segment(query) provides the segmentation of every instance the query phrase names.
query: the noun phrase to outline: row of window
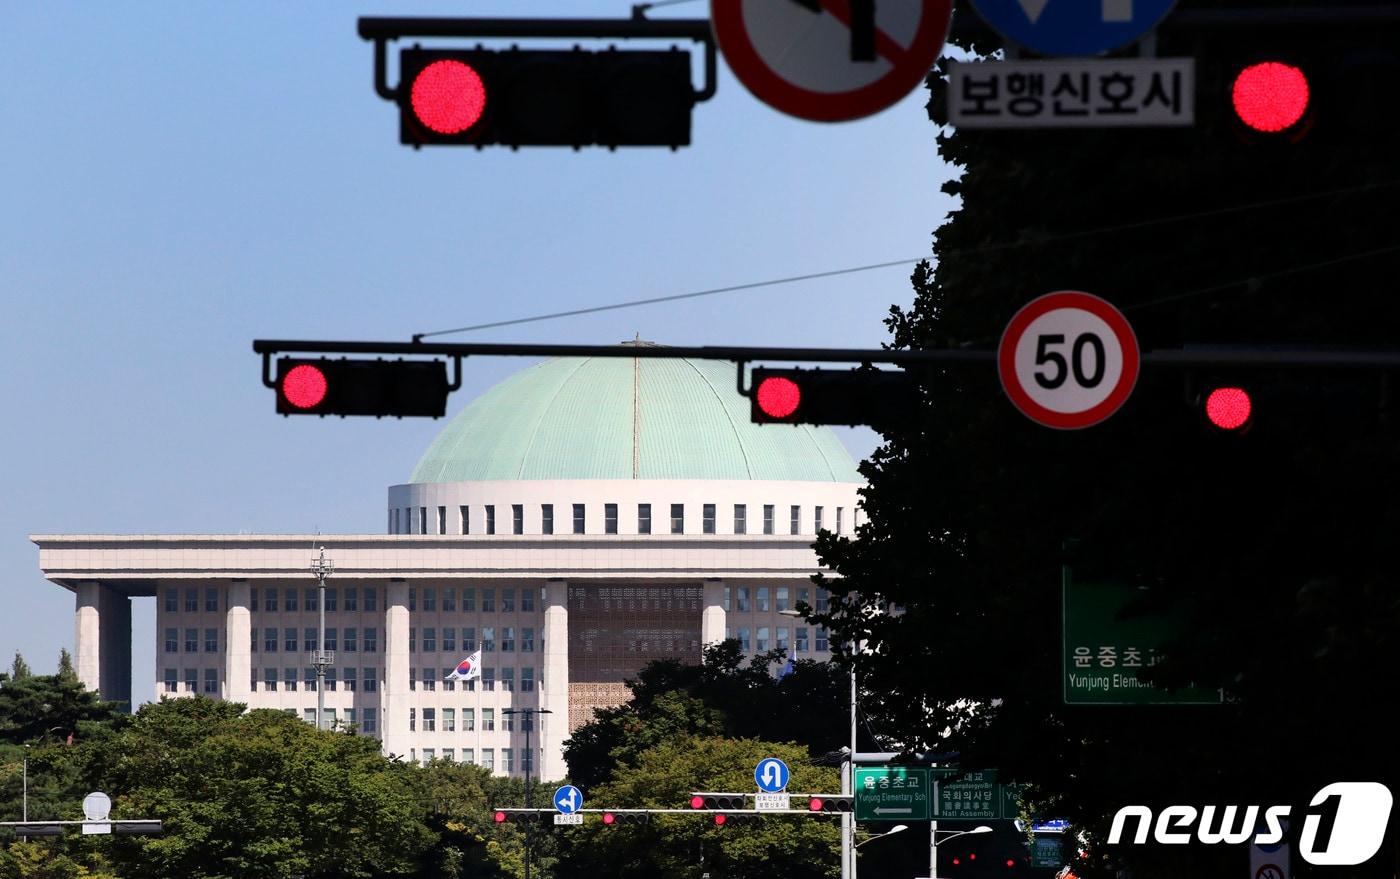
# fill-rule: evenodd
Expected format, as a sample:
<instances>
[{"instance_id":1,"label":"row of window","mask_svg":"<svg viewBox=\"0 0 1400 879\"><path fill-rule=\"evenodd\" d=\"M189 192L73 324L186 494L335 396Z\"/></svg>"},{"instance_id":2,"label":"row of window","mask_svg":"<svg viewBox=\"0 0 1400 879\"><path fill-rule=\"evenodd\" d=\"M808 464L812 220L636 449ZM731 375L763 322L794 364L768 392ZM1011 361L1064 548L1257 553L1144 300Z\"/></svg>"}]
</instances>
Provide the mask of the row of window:
<instances>
[{"instance_id":1,"label":"row of window","mask_svg":"<svg viewBox=\"0 0 1400 879\"><path fill-rule=\"evenodd\" d=\"M367 735L377 733L378 708L369 707L358 709L352 707L342 709L343 713L338 721L336 709L330 708L323 709L325 724L328 729L350 728ZM307 724L316 724L316 708L304 708L301 716ZM283 709L287 714L295 716L295 709Z\"/></svg>"},{"instance_id":2,"label":"row of window","mask_svg":"<svg viewBox=\"0 0 1400 879\"><path fill-rule=\"evenodd\" d=\"M409 709L409 731L433 732L437 731L449 733L460 731L467 732L476 731L476 708L426 707ZM480 708L480 731L491 732L497 730L496 710L492 708ZM501 712L499 730L506 732L516 731L515 715ZM521 718L520 729L525 731L525 725L530 722L530 716L525 715ZM457 723L460 714L460 729Z\"/></svg>"},{"instance_id":3,"label":"row of window","mask_svg":"<svg viewBox=\"0 0 1400 879\"><path fill-rule=\"evenodd\" d=\"M489 771L496 770L495 749L485 748L481 750L481 767ZM513 749L504 747L501 751L501 770L506 773L514 772ZM439 757L438 749L424 747L421 751L421 762L426 765ZM462 748L461 753L461 763L475 765L474 748ZM527 771L534 770L530 752L521 750L522 769ZM440 750L440 759L448 762L455 762L456 751L452 748L444 748ZM418 749L410 749L409 759L413 762L420 762Z\"/></svg>"},{"instance_id":4,"label":"row of window","mask_svg":"<svg viewBox=\"0 0 1400 879\"><path fill-rule=\"evenodd\" d=\"M517 642L515 627L499 627L500 637L497 641L497 627L481 627L481 638L477 640L475 627L461 628L460 653L470 654L479 648L484 653L494 652L499 648L500 652L515 652L518 646L519 652L534 652L536 643L534 627L520 628L520 637ZM437 627L424 627L422 631L421 650L426 653L441 652L457 653L458 649L457 629L443 626L439 642ZM410 627L409 632L409 652L419 652L418 629ZM543 650L542 638L539 649Z\"/></svg>"},{"instance_id":5,"label":"row of window","mask_svg":"<svg viewBox=\"0 0 1400 879\"><path fill-rule=\"evenodd\" d=\"M796 627L793 639L789 643L789 630L785 627L777 627L771 630L776 636L770 640L770 627L757 627L755 639L750 639L751 629L747 627L730 628L726 627L726 639L737 640L741 651L765 652L771 649L791 650L793 654L809 653L809 629L805 627ZM824 628L815 628L812 651L817 653L830 652L829 636Z\"/></svg>"},{"instance_id":6,"label":"row of window","mask_svg":"<svg viewBox=\"0 0 1400 879\"><path fill-rule=\"evenodd\" d=\"M794 591L785 586L772 587L724 586L723 608L727 612L784 612L796 609L796 604L807 605L819 613L825 613L828 609L828 595L824 589L818 588L815 593L815 606L811 601L811 587L797 587ZM790 603L795 591L795 603Z\"/></svg>"},{"instance_id":7,"label":"row of window","mask_svg":"<svg viewBox=\"0 0 1400 879\"><path fill-rule=\"evenodd\" d=\"M261 597L257 588L250 588L250 609L255 610L260 607L267 612L319 611L319 587L300 589L296 587L264 587ZM346 612L377 612L380 605L378 589L370 587L353 587L335 588L327 587L325 591L326 612L337 612L338 607ZM205 587L202 591L194 586L183 589L183 609L185 613L206 612L220 612L222 602L221 589L217 587ZM182 609L180 589L168 586L164 591L164 612L177 613Z\"/></svg>"},{"instance_id":8,"label":"row of window","mask_svg":"<svg viewBox=\"0 0 1400 879\"><path fill-rule=\"evenodd\" d=\"M449 532L448 506L436 506L435 531L430 531L429 507L392 508L389 512L388 531L393 534L473 534L473 525L470 505L458 506L457 531ZM685 534L685 503L669 504L669 534ZM651 504L641 502L637 507L637 534L653 534L653 513ZM603 534L618 534L619 504L606 502L603 506ZM717 504L701 504L701 533L716 534ZM587 534L586 504L576 503L572 505L571 534ZM511 504L510 509L510 530L499 532L520 535L525 533L523 504ZM551 535L555 533L554 504L540 504L540 534ZM477 523L478 533L497 535L496 505L484 505L484 521ZM748 534L747 504L733 504L733 534ZM769 504L762 507L762 534L776 534L776 505ZM801 505L790 505L788 531L793 535L800 534ZM813 512L813 532L823 531L825 507L816 505ZM843 533L844 507L835 507L834 532Z\"/></svg>"},{"instance_id":9,"label":"row of window","mask_svg":"<svg viewBox=\"0 0 1400 879\"><path fill-rule=\"evenodd\" d=\"M517 641L515 627L499 627L500 636L497 640L497 627L482 627L479 642L476 627L460 628L460 643L456 626L440 628L426 627L422 629L421 651L426 652L471 653L479 648L484 652L534 652L536 648L535 627L521 627ZM280 647L289 654L299 651L311 652L318 650L319 628L303 628L299 639L297 628L291 627L279 628L250 628L250 651L254 652L277 653ZM328 626L325 630L325 650L329 651L377 653L378 631L377 627L347 627L343 629ZM182 643L179 628L164 629L164 653L180 653L181 644L186 653L204 652L215 653L220 651L220 629L208 628L201 629L185 628ZM409 652L419 652L418 628L409 628Z\"/></svg>"},{"instance_id":10,"label":"row of window","mask_svg":"<svg viewBox=\"0 0 1400 879\"><path fill-rule=\"evenodd\" d=\"M435 668L423 668L420 680L417 668L409 668L409 690L433 691L440 685L444 691L454 691L456 680L442 680L455 669L450 667L442 669L441 674L437 674ZM498 679L497 668L482 666L479 681L481 691L494 691L498 688L503 691L514 691L516 687L515 667L500 667ZM519 689L526 692L535 690L536 680L534 667L521 667L520 672ZM475 691L478 680L462 682L463 690L467 692Z\"/></svg>"},{"instance_id":11,"label":"row of window","mask_svg":"<svg viewBox=\"0 0 1400 879\"><path fill-rule=\"evenodd\" d=\"M331 666L326 669L325 687L327 691L343 690L353 692L358 689L365 692L377 692L379 680L377 667L356 668ZM304 667L299 674L298 668L283 668L280 680L282 690L290 692L297 690L299 677L302 689L314 692L318 684L314 667ZM257 692L260 682L264 692L276 692L279 686L278 669L273 666L252 670L250 685L252 690Z\"/></svg>"},{"instance_id":12,"label":"row of window","mask_svg":"<svg viewBox=\"0 0 1400 879\"><path fill-rule=\"evenodd\" d=\"M408 608L413 613L420 609L425 612L434 612L441 608L441 612L456 612L459 605L457 587L444 587L441 592L435 587L423 587L420 595L418 587L408 589ZM499 606L497 602L497 590L493 587L480 589L480 612L488 613L514 613L517 609L517 590L513 588L503 588L499 590ZM525 587L519 590L519 612L532 613L536 610L535 588ZM463 613L477 612L477 589L473 587L462 587L460 605Z\"/></svg>"}]
</instances>

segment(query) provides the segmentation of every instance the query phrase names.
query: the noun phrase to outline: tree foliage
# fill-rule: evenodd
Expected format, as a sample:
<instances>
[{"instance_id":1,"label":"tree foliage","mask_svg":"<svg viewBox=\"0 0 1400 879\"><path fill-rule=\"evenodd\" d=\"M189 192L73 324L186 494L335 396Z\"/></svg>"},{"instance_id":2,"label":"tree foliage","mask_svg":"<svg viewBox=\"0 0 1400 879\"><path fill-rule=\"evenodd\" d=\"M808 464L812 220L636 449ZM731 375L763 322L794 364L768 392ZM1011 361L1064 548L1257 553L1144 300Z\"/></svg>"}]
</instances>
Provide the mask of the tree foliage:
<instances>
[{"instance_id":1,"label":"tree foliage","mask_svg":"<svg viewBox=\"0 0 1400 879\"><path fill-rule=\"evenodd\" d=\"M1060 432L1034 425L1007 402L993 369L960 367L921 372L927 403L922 424L894 432L865 465L864 522L855 540L823 536L818 553L838 575L825 583L838 594L824 620L841 640L862 638L873 652L859 658L863 676L909 748L939 743L964 751L964 761L1028 783L1041 813L1069 817L1101 842L1114 809L1130 803L1295 803L1335 779L1400 780L1388 722L1376 709L1400 691L1392 647L1400 638L1400 591L1388 549L1399 524L1397 444L1379 374L1251 373L1246 376L1287 391L1245 437L1216 436L1190 406L1192 389L1213 377L1148 364L1124 409L1091 430ZM1364 140L1249 149L1214 110L1203 109L1196 128L1176 130L940 131L937 147L962 173L944 188L962 203L935 235L935 260L914 270L912 305L893 308L887 322L896 348L993 347L1011 314L1033 296L1059 289L1086 289L1124 308L1144 350L1227 343L1392 346L1400 302L1375 280L1395 275L1396 253L1357 257L1391 244L1399 224L1393 144ZM1163 686L1193 682L1227 691L1231 702L1220 706L1075 707L1062 704L1059 583L1065 564L1081 579L1133 583L1155 607L1179 610L1189 621L1153 674ZM1132 864L1140 877L1210 871L1240 854L1232 848L1117 848L1096 865ZM1233 35L1162 36L1163 55L1234 51ZM931 115L944 121L943 84L934 80ZM904 607L902 615L880 613L886 601ZM1323 415L1317 402L1349 403Z\"/></svg>"}]
</instances>

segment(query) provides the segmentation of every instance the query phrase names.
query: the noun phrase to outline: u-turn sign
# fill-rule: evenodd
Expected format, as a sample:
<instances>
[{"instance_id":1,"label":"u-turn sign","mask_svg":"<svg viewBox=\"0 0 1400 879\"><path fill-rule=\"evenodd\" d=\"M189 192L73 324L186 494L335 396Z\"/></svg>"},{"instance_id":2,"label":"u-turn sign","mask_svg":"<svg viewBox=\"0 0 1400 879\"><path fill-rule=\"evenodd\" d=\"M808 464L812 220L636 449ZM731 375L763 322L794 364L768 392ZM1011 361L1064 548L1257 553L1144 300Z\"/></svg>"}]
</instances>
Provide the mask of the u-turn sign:
<instances>
[{"instance_id":1,"label":"u-turn sign","mask_svg":"<svg viewBox=\"0 0 1400 879\"><path fill-rule=\"evenodd\" d=\"M1081 56L1096 55L1138 40L1158 25L1175 4L1175 0L972 0L973 5L987 22L1005 37L1039 54L1054 56Z\"/></svg>"}]
</instances>

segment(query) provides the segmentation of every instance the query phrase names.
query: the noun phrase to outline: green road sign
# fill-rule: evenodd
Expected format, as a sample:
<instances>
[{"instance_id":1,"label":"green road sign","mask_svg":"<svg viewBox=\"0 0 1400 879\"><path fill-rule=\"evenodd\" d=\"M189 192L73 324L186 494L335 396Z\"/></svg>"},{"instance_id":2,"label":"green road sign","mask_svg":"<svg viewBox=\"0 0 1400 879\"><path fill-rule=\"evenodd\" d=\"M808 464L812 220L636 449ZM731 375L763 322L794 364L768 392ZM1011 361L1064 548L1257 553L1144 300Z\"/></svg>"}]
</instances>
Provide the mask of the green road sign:
<instances>
[{"instance_id":1,"label":"green road sign","mask_svg":"<svg viewBox=\"0 0 1400 879\"><path fill-rule=\"evenodd\" d=\"M878 767L856 767L855 772L855 816L857 820L872 821L922 821L931 819L930 773L928 767L900 766L882 766Z\"/></svg>"},{"instance_id":2,"label":"green road sign","mask_svg":"<svg viewBox=\"0 0 1400 879\"><path fill-rule=\"evenodd\" d=\"M946 770L939 773L956 777L954 781L938 781L938 800L936 816L940 818L980 820L1013 819L1019 816L1019 804L1014 786L998 784L996 770L984 770L955 775L956 770Z\"/></svg>"},{"instance_id":3,"label":"green road sign","mask_svg":"<svg viewBox=\"0 0 1400 879\"><path fill-rule=\"evenodd\" d=\"M1063 697L1066 704L1099 705L1126 704L1217 704L1223 701L1220 690L1190 688L1168 691L1140 678L1141 671L1157 663L1160 649L1182 622L1162 614L1126 614L1137 593L1132 587L1113 583L1076 583L1068 567L1063 570Z\"/></svg>"}]
</instances>

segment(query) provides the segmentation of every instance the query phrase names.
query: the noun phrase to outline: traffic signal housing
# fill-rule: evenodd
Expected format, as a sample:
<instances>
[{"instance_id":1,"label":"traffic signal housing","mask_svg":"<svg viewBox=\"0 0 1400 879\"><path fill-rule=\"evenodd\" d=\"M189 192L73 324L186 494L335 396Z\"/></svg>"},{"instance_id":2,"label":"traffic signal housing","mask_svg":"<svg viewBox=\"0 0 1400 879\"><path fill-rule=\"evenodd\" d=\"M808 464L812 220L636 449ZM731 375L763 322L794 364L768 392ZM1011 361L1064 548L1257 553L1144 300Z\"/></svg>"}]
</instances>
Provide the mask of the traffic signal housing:
<instances>
[{"instance_id":1,"label":"traffic signal housing","mask_svg":"<svg viewBox=\"0 0 1400 879\"><path fill-rule=\"evenodd\" d=\"M833 813L845 813L854 811L854 797L843 795L814 795L809 800L808 807L810 812Z\"/></svg>"},{"instance_id":2,"label":"traffic signal housing","mask_svg":"<svg viewBox=\"0 0 1400 879\"><path fill-rule=\"evenodd\" d=\"M910 422L917 417L920 403L917 386L912 375L904 371L863 368L847 370L755 367L752 371L750 384L751 422L759 424L800 424L892 426Z\"/></svg>"},{"instance_id":3,"label":"traffic signal housing","mask_svg":"<svg viewBox=\"0 0 1400 879\"><path fill-rule=\"evenodd\" d=\"M746 805L746 796L741 793L697 793L692 795L690 802L692 809L729 810L727 809L743 809Z\"/></svg>"},{"instance_id":4,"label":"traffic signal housing","mask_svg":"<svg viewBox=\"0 0 1400 879\"><path fill-rule=\"evenodd\" d=\"M602 822L605 826L626 825L642 825L650 822L650 817L647 812L627 811L605 811L602 815Z\"/></svg>"},{"instance_id":5,"label":"traffic signal housing","mask_svg":"<svg viewBox=\"0 0 1400 879\"><path fill-rule=\"evenodd\" d=\"M513 810L499 809L494 812L493 819L496 824L511 823L529 826L540 824L543 819L543 812L539 810Z\"/></svg>"},{"instance_id":6,"label":"traffic signal housing","mask_svg":"<svg viewBox=\"0 0 1400 879\"><path fill-rule=\"evenodd\" d=\"M571 146L663 146L675 149L690 144L692 109L697 97L691 83L691 54L677 47L666 50L502 49L428 49L414 47L401 50L399 99L401 143L417 147L435 145Z\"/></svg>"},{"instance_id":7,"label":"traffic signal housing","mask_svg":"<svg viewBox=\"0 0 1400 879\"><path fill-rule=\"evenodd\" d=\"M442 417L445 413L447 396L452 389L447 380L446 363L435 360L393 360L305 359L284 357L278 360L275 382L277 413L285 415L320 415L394 417Z\"/></svg>"},{"instance_id":8,"label":"traffic signal housing","mask_svg":"<svg viewBox=\"0 0 1400 879\"><path fill-rule=\"evenodd\" d=\"M713 824L718 827L735 827L751 825L757 823L761 818L760 814L752 812L720 812L713 815Z\"/></svg>"}]
</instances>

